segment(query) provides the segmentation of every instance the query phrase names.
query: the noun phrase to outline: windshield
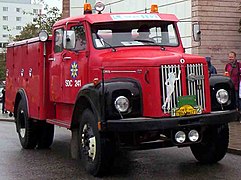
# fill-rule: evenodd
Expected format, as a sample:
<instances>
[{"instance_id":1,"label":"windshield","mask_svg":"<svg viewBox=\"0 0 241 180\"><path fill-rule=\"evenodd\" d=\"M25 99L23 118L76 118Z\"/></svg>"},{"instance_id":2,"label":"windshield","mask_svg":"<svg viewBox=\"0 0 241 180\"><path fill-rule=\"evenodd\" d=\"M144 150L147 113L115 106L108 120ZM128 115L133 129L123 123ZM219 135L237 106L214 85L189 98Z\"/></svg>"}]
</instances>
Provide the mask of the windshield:
<instances>
[{"instance_id":1,"label":"windshield","mask_svg":"<svg viewBox=\"0 0 241 180\"><path fill-rule=\"evenodd\" d=\"M130 21L128 22L116 22L100 23L91 25L92 37L94 46L98 49L105 48L117 47L136 46L179 46L178 40L173 22L161 21Z\"/></svg>"}]
</instances>

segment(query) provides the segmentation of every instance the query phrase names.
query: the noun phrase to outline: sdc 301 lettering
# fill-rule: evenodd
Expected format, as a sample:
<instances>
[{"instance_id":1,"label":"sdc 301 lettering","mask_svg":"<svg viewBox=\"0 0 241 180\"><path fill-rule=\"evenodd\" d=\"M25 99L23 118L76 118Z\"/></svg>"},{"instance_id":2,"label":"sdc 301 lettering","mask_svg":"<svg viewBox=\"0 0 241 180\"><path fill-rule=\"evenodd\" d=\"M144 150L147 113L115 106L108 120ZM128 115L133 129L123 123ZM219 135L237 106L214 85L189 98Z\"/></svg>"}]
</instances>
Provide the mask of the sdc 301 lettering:
<instances>
[{"instance_id":1,"label":"sdc 301 lettering","mask_svg":"<svg viewBox=\"0 0 241 180\"><path fill-rule=\"evenodd\" d=\"M227 151L229 140L229 130L228 123L237 119L237 113L235 105L235 94L234 87L229 77L215 75L209 76L207 64L204 57L195 55L185 54L177 24L178 20L175 15L158 13L157 5L153 5L150 13L100 13L104 8L103 3L97 2L95 9L98 13L93 15L90 4L85 4L85 14L60 20L54 24L52 34L49 38L45 31L41 31L38 37L9 44L7 48L6 93L6 109L14 113L16 128L22 147L26 149L40 148L47 148L52 145L54 134L54 125L68 128L72 132L71 147L71 157L78 159L88 172L96 177L107 173L115 157L116 150L120 148L138 149L142 150L156 148L176 146L181 147L189 146L195 158L202 163L216 163L224 157ZM193 40L200 42L200 27L198 23L193 23Z\"/></svg>"}]
</instances>

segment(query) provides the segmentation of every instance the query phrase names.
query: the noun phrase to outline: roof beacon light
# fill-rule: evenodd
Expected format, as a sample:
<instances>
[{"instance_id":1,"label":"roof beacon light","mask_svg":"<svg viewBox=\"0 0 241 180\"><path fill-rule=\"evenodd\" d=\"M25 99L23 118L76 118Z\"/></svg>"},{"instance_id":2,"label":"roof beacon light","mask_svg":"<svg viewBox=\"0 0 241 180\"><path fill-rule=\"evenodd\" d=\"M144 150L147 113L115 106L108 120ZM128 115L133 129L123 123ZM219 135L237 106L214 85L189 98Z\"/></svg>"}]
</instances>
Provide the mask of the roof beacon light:
<instances>
[{"instance_id":1,"label":"roof beacon light","mask_svg":"<svg viewBox=\"0 0 241 180\"><path fill-rule=\"evenodd\" d=\"M101 13L105 8L105 6L103 2L99 1L97 2L96 3L94 7L96 11L98 11L99 14L101 14Z\"/></svg>"},{"instance_id":2,"label":"roof beacon light","mask_svg":"<svg viewBox=\"0 0 241 180\"><path fill-rule=\"evenodd\" d=\"M156 4L152 4L151 7L151 11L149 12L154 13L158 13L158 5Z\"/></svg>"},{"instance_id":3,"label":"roof beacon light","mask_svg":"<svg viewBox=\"0 0 241 180\"><path fill-rule=\"evenodd\" d=\"M90 3L85 3L84 6L84 14L92 14L92 8Z\"/></svg>"}]
</instances>

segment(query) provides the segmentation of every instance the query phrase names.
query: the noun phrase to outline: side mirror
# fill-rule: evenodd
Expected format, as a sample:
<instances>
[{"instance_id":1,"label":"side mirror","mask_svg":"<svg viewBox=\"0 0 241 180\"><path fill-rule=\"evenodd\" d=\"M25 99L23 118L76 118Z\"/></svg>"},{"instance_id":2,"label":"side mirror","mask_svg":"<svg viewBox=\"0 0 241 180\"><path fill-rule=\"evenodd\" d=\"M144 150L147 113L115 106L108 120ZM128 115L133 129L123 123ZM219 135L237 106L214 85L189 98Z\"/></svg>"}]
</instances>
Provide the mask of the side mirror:
<instances>
[{"instance_id":1,"label":"side mirror","mask_svg":"<svg viewBox=\"0 0 241 180\"><path fill-rule=\"evenodd\" d=\"M193 32L193 37L194 41L199 42L201 41L201 36L200 25L197 23L196 23L192 25L193 27L192 26Z\"/></svg>"},{"instance_id":2,"label":"side mirror","mask_svg":"<svg viewBox=\"0 0 241 180\"><path fill-rule=\"evenodd\" d=\"M73 30L67 30L69 31L64 31L64 35L63 44L64 48L70 50L70 49L74 49L75 47L76 38L75 35L75 31Z\"/></svg>"}]
</instances>

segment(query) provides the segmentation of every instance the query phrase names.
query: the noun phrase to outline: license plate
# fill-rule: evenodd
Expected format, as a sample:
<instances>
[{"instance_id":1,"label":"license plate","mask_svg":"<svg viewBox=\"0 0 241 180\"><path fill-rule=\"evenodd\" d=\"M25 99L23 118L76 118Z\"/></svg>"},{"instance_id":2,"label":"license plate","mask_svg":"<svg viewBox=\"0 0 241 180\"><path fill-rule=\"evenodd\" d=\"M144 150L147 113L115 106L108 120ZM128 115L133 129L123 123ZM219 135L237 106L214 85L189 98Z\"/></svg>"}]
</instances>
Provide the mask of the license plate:
<instances>
[{"instance_id":1,"label":"license plate","mask_svg":"<svg viewBox=\"0 0 241 180\"><path fill-rule=\"evenodd\" d=\"M176 110L175 112L175 116L184 116L193 115L197 114L197 110L193 107L190 105L183 105L183 106Z\"/></svg>"}]
</instances>

